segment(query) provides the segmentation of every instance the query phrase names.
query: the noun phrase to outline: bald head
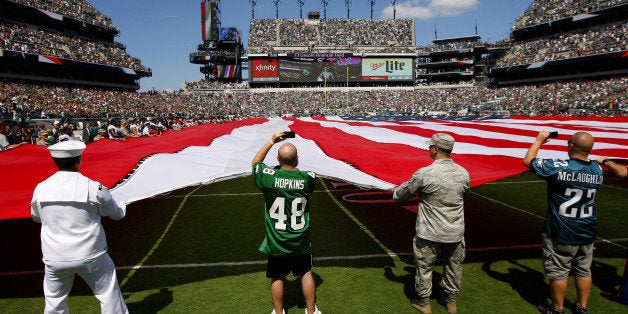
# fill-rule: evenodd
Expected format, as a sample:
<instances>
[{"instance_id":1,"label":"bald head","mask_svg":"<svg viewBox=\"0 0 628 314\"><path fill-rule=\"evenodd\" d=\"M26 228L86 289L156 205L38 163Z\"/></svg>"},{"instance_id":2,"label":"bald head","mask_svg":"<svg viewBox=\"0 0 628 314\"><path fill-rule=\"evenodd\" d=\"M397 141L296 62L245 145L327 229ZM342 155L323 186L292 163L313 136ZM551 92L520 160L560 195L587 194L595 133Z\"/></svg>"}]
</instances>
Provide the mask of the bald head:
<instances>
[{"instance_id":1,"label":"bald head","mask_svg":"<svg viewBox=\"0 0 628 314\"><path fill-rule=\"evenodd\" d=\"M593 147L594 143L594 139L592 135L586 132L578 132L573 134L570 140L573 146L574 153L580 153L586 155L590 153Z\"/></svg>"},{"instance_id":2,"label":"bald head","mask_svg":"<svg viewBox=\"0 0 628 314\"><path fill-rule=\"evenodd\" d=\"M278 155L277 159L281 167L285 166L292 167L296 168L298 163L297 149L293 144L289 143L284 143L286 144L281 145L278 151Z\"/></svg>"}]
</instances>

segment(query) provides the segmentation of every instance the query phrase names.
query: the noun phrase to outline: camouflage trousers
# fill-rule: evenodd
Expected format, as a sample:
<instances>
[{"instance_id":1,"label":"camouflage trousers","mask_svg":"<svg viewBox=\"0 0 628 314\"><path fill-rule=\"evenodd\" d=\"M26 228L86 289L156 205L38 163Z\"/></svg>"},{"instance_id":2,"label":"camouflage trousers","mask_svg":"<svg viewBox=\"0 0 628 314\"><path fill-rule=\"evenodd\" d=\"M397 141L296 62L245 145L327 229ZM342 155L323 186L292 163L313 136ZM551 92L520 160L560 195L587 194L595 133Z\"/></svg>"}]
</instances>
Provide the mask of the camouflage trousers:
<instances>
[{"instance_id":1,"label":"camouflage trousers","mask_svg":"<svg viewBox=\"0 0 628 314\"><path fill-rule=\"evenodd\" d=\"M462 264L465 257L465 245L464 240L452 243L443 243L435 242L415 237L413 243L416 270L415 281L415 290L422 306L428 305L432 290L432 274L439 252L443 263L443 285L446 295L448 303L455 303L455 298L460 291L462 280Z\"/></svg>"}]
</instances>

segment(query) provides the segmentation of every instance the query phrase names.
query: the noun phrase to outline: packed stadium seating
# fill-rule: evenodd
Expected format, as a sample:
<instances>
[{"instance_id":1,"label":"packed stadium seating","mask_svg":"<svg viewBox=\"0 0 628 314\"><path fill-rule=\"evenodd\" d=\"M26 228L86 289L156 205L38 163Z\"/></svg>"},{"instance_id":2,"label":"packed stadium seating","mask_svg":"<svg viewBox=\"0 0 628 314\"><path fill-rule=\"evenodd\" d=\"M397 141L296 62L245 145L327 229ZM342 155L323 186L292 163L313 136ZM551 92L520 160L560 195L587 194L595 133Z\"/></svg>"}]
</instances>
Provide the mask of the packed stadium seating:
<instances>
[{"instance_id":1,"label":"packed stadium seating","mask_svg":"<svg viewBox=\"0 0 628 314\"><path fill-rule=\"evenodd\" d=\"M592 12L619 5L628 3L628 0L537 0L532 3L530 7L519 16L513 28L516 29L524 28L529 26L562 19L580 14Z\"/></svg>"},{"instance_id":2,"label":"packed stadium seating","mask_svg":"<svg viewBox=\"0 0 628 314\"><path fill-rule=\"evenodd\" d=\"M251 19L250 26L249 53L266 53L279 51L290 52L303 49L313 51L328 50L332 47L340 47L352 52L359 52L364 49L376 51L384 51L397 52L401 50L410 50L409 47L415 47L414 32L414 24L412 20L381 20L347 19L306 20L302 19ZM389 32L392 28L395 32Z\"/></svg>"},{"instance_id":3,"label":"packed stadium seating","mask_svg":"<svg viewBox=\"0 0 628 314\"><path fill-rule=\"evenodd\" d=\"M0 116L4 121L2 130L13 144L25 141L34 143L38 132L49 128L41 121L94 121L104 127L113 118L159 119L165 122L181 119L189 125L208 121L215 122L253 117L286 116L304 116L334 114L354 116L371 115L437 116L458 115L625 115L628 111L628 75L620 73L592 73L555 80L550 73L521 84L488 85L477 82L442 81L437 83L417 83L411 86L383 83L370 86L348 86L344 84L277 86L254 86L244 83L223 83L206 81L184 82L183 90L174 92L137 92L131 89L105 88L70 81L56 82L7 78L0 79ZM326 51L412 53L419 59L428 60L431 53L443 54L447 51L485 49L491 56L487 64L499 68L623 51L627 49L628 18L620 21L599 22L595 25L562 29L546 36L490 44L482 41L452 42L422 47L415 44L412 20L373 20L351 19L310 20L296 19L252 19L250 25L248 55L296 51ZM139 60L128 55L121 43L85 37L74 37L59 30L18 20L0 17L0 48L9 50L134 69L147 69ZM568 1L538 0L518 18L515 28L523 29L527 26L628 3L628 1ZM19 1L15 2L69 16L115 30L109 18L101 14L85 1L61 1L59 6L49 6L53 1ZM380 36L382 29L394 29L395 37ZM82 10L67 10L78 3ZM493 51L505 51L502 57ZM448 60L456 62L455 56Z\"/></svg>"},{"instance_id":4,"label":"packed stadium seating","mask_svg":"<svg viewBox=\"0 0 628 314\"><path fill-rule=\"evenodd\" d=\"M117 29L112 23L110 18L102 14L86 1L84 0L57 0L53 1L47 0L12 0L12 1L54 13L70 17L93 24L112 29Z\"/></svg>"},{"instance_id":5,"label":"packed stadium seating","mask_svg":"<svg viewBox=\"0 0 628 314\"><path fill-rule=\"evenodd\" d=\"M527 64L540 61L548 61L578 57L626 50L628 46L628 22L623 22L609 25L553 35L516 43L505 56L498 61L498 67Z\"/></svg>"},{"instance_id":6,"label":"packed stadium seating","mask_svg":"<svg viewBox=\"0 0 628 314\"><path fill-rule=\"evenodd\" d=\"M115 42L110 43L91 40L51 30L22 23L14 22L7 20L0 20L0 28L4 42L4 49L36 54L48 55L61 58L105 65L132 68L130 69L146 70L139 59L131 57L126 52L123 44Z\"/></svg>"}]
</instances>

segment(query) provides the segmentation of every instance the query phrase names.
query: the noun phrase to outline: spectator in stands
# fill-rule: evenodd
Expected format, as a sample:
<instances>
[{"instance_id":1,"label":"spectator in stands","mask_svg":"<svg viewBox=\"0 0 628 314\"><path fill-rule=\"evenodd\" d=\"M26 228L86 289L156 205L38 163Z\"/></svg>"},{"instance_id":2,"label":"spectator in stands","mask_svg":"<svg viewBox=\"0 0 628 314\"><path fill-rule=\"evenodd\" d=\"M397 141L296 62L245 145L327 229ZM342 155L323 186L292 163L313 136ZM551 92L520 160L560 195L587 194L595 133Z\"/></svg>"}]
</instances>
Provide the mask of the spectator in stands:
<instances>
[{"instance_id":1,"label":"spectator in stands","mask_svg":"<svg viewBox=\"0 0 628 314\"><path fill-rule=\"evenodd\" d=\"M38 134L38 136L35 143L37 145L44 146L48 146L48 142L47 141L49 134L48 132L44 131L40 131Z\"/></svg>"},{"instance_id":2,"label":"spectator in stands","mask_svg":"<svg viewBox=\"0 0 628 314\"><path fill-rule=\"evenodd\" d=\"M59 136L58 141L61 142L71 140L75 140L74 135L73 133L74 129L72 125L67 125L61 130L61 134Z\"/></svg>"},{"instance_id":3,"label":"spectator in stands","mask_svg":"<svg viewBox=\"0 0 628 314\"><path fill-rule=\"evenodd\" d=\"M130 132L130 137L140 137L141 135L141 131L139 126L139 122L136 118L132 119L131 125L129 126Z\"/></svg>"},{"instance_id":4,"label":"spectator in stands","mask_svg":"<svg viewBox=\"0 0 628 314\"><path fill-rule=\"evenodd\" d=\"M5 133L5 124L0 122L0 151L2 151L8 149L10 145L9 141Z\"/></svg>"},{"instance_id":5,"label":"spectator in stands","mask_svg":"<svg viewBox=\"0 0 628 314\"><path fill-rule=\"evenodd\" d=\"M104 129L98 129L97 131L97 135L94 136L93 141L97 141L104 138L107 138L106 133L108 132Z\"/></svg>"},{"instance_id":6,"label":"spectator in stands","mask_svg":"<svg viewBox=\"0 0 628 314\"><path fill-rule=\"evenodd\" d=\"M91 133L92 131L92 123L88 121L83 123L83 128L81 132L82 134L82 140L84 143L88 143L92 141L93 139L93 137Z\"/></svg>"},{"instance_id":7,"label":"spectator in stands","mask_svg":"<svg viewBox=\"0 0 628 314\"><path fill-rule=\"evenodd\" d=\"M107 137L111 139L123 139L125 138L121 131L120 130L120 121L116 119L112 119L107 127Z\"/></svg>"},{"instance_id":8,"label":"spectator in stands","mask_svg":"<svg viewBox=\"0 0 628 314\"><path fill-rule=\"evenodd\" d=\"M119 131L123 139L127 137L131 134L127 126L127 120L123 119L121 119L120 121L119 119L120 128L119 126Z\"/></svg>"},{"instance_id":9,"label":"spectator in stands","mask_svg":"<svg viewBox=\"0 0 628 314\"><path fill-rule=\"evenodd\" d=\"M153 136L152 131L152 129L150 121L146 121L145 123L144 121L144 126L142 130L142 137L148 137Z\"/></svg>"}]
</instances>

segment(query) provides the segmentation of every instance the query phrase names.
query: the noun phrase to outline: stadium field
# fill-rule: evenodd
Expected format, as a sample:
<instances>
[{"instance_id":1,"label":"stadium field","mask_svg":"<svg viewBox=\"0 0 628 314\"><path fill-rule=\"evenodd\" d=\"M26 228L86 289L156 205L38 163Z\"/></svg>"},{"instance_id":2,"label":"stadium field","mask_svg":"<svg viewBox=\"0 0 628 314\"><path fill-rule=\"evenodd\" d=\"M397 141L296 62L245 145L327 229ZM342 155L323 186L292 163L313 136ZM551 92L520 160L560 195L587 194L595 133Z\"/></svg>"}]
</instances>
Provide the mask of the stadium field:
<instances>
[{"instance_id":1,"label":"stadium field","mask_svg":"<svg viewBox=\"0 0 628 314\"><path fill-rule=\"evenodd\" d=\"M270 313L272 306L269 290L269 280L265 278L265 255L257 250L263 236L263 199L249 176L211 184L186 188L128 205L127 217L121 221L104 220L111 255L117 266L120 283L131 313ZM319 307L323 313L413 313L409 302L414 296L414 269L411 250L416 214L416 199L402 204L391 201L391 192L362 189L342 182L320 179L311 198L314 269ZM541 264L541 230L545 214L545 183L528 173L473 188L465 207L467 256L464 266L463 288L457 299L460 313L536 313L536 304L547 301L548 285ZM41 254L39 244L39 225L27 219L0 221L2 258L0 262L0 313L39 313L43 311ZM628 245L625 223L628 219L625 203L628 183L609 178L596 197L599 208L598 238L592 270L594 283L589 306L593 313L625 313L628 308L601 296L601 292L614 292L620 284ZM99 304L82 280L76 279L70 299L70 310L75 313L99 313ZM303 313L304 304L298 279L289 276L286 286L285 304L288 313ZM435 300L442 291L439 284L443 267L437 266L434 275L435 283L432 304L435 313L447 313ZM576 293L571 278L568 299L573 301Z\"/></svg>"}]
</instances>

